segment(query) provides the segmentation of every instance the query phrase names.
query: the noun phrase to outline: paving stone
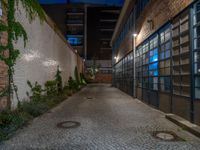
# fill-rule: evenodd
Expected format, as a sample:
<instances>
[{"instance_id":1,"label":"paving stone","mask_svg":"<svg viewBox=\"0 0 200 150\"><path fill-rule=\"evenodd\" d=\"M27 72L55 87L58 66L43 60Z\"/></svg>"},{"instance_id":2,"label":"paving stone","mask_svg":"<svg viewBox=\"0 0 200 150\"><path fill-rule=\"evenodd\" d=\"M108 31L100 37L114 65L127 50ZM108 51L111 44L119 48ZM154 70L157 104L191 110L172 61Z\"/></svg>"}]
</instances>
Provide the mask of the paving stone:
<instances>
[{"instance_id":1,"label":"paving stone","mask_svg":"<svg viewBox=\"0 0 200 150\"><path fill-rule=\"evenodd\" d=\"M47 113L40 117L33 120L33 122L27 127L18 131L13 138L0 144L0 150L69 150L200 150L200 140L198 138L177 126L165 118L165 114L152 108L129 96L115 88L113 88L109 85L103 84L92 84L85 88L80 92L65 101L57 107L50 111L52 113ZM166 142L153 137L152 134L155 131L170 131L176 133L181 138L186 141L174 141ZM57 123L64 121L77 121L81 123L81 127L70 129L65 129L57 128ZM85 99L85 97L93 97L93 99Z\"/></svg>"}]
</instances>

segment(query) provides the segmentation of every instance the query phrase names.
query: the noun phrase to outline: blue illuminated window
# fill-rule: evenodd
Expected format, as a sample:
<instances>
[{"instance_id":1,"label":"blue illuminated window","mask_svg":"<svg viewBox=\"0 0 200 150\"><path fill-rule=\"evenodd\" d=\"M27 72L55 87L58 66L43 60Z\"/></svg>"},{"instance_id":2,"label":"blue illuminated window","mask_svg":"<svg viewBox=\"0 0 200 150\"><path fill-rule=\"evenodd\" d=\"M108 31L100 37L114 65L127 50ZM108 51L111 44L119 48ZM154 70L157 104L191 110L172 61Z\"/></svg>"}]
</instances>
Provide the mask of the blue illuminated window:
<instances>
[{"instance_id":1,"label":"blue illuminated window","mask_svg":"<svg viewBox=\"0 0 200 150\"><path fill-rule=\"evenodd\" d=\"M149 65L149 70L153 70L158 69L158 63L154 63Z\"/></svg>"},{"instance_id":2,"label":"blue illuminated window","mask_svg":"<svg viewBox=\"0 0 200 150\"><path fill-rule=\"evenodd\" d=\"M67 40L68 41L70 45L75 46L81 45L82 43L82 42L80 38L72 37L68 37Z\"/></svg>"},{"instance_id":3,"label":"blue illuminated window","mask_svg":"<svg viewBox=\"0 0 200 150\"><path fill-rule=\"evenodd\" d=\"M150 51L150 63L158 61L158 48L153 49L155 50Z\"/></svg>"}]
</instances>

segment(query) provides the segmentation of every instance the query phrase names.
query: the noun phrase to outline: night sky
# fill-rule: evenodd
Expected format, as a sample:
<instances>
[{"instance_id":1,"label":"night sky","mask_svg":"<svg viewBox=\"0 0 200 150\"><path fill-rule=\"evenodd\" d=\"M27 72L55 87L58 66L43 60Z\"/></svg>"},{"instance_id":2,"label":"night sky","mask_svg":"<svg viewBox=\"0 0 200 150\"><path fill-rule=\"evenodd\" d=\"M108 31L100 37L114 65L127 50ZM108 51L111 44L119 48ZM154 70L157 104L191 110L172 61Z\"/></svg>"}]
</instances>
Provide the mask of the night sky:
<instances>
[{"instance_id":1,"label":"night sky","mask_svg":"<svg viewBox=\"0 0 200 150\"><path fill-rule=\"evenodd\" d=\"M109 5L122 6L124 1L125 0L40 0L38 1L42 4L54 4L70 2L71 3L85 3L94 4Z\"/></svg>"}]
</instances>

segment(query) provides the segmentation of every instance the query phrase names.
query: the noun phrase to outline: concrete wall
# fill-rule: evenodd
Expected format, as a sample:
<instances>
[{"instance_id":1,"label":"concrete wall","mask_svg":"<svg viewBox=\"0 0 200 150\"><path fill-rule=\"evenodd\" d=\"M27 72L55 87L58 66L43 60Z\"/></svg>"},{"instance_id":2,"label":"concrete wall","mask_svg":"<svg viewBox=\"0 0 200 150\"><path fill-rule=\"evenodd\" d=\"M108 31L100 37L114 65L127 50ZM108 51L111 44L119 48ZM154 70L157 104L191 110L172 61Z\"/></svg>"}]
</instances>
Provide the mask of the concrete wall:
<instances>
[{"instance_id":1,"label":"concrete wall","mask_svg":"<svg viewBox=\"0 0 200 150\"><path fill-rule=\"evenodd\" d=\"M20 100L27 100L26 91L29 91L29 87L27 85L27 80L30 80L32 82L38 81L40 84L44 84L48 80L53 80L56 73L57 67L58 64L60 66L62 73L63 82L67 82L69 77L70 76L74 77L74 72L75 66L78 66L80 73L82 70L82 62L81 58L77 57L76 53L73 50L70 45L68 45L64 38L57 29L54 23L47 17L47 21L42 23L37 19L31 23L29 21L26 17L25 11L21 6L16 13L16 20L20 22L24 27L27 32L29 40L26 47L24 48L23 40L21 38L16 44L16 48L20 49L20 57L17 61L15 68L15 73L14 80L18 88L18 92ZM13 108L17 106L17 101L15 97L14 97L11 104Z\"/></svg>"}]
</instances>

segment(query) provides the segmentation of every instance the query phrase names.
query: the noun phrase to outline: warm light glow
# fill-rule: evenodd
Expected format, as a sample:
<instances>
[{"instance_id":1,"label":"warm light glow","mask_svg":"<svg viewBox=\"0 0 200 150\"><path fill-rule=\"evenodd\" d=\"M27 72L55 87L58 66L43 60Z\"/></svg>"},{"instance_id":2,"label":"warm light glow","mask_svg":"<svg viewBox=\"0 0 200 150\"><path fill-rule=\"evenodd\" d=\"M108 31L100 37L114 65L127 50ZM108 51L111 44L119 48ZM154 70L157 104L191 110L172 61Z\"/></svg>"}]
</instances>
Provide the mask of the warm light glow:
<instances>
[{"instance_id":1,"label":"warm light glow","mask_svg":"<svg viewBox=\"0 0 200 150\"><path fill-rule=\"evenodd\" d=\"M133 37L137 37L138 34L134 33L133 36Z\"/></svg>"},{"instance_id":2,"label":"warm light glow","mask_svg":"<svg viewBox=\"0 0 200 150\"><path fill-rule=\"evenodd\" d=\"M116 55L114 58L117 63L119 59Z\"/></svg>"},{"instance_id":3,"label":"warm light glow","mask_svg":"<svg viewBox=\"0 0 200 150\"><path fill-rule=\"evenodd\" d=\"M56 66L58 65L58 62L54 60L49 59L49 60L44 61L43 64L45 67Z\"/></svg>"},{"instance_id":4,"label":"warm light glow","mask_svg":"<svg viewBox=\"0 0 200 150\"><path fill-rule=\"evenodd\" d=\"M41 57L39 52L36 50L34 50L30 49L29 51L28 49L26 53L22 55L22 59L23 59L28 62L29 62Z\"/></svg>"}]
</instances>

